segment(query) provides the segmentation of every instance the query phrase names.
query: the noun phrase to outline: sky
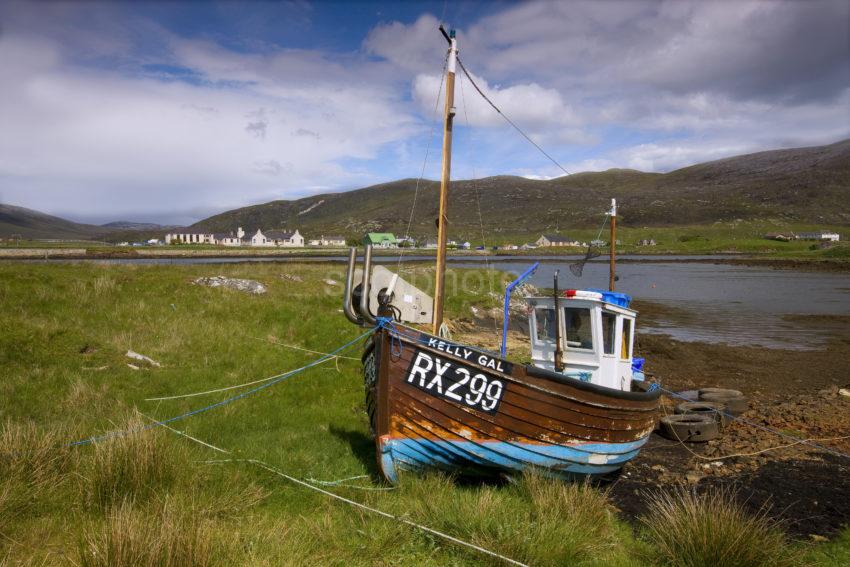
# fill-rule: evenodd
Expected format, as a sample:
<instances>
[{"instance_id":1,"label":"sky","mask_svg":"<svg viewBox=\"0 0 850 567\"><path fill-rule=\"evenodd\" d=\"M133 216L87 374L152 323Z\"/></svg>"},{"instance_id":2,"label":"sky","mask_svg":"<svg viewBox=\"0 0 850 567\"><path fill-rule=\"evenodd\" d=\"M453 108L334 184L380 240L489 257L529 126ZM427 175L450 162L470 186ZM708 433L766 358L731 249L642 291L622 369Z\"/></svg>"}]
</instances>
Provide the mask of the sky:
<instances>
[{"instance_id":1,"label":"sky","mask_svg":"<svg viewBox=\"0 0 850 567\"><path fill-rule=\"evenodd\" d=\"M457 30L460 57L478 85L505 113L571 173L618 167L663 172L696 163L760 150L826 144L850 137L850 3L846 0L623 1L435 2L23 2L0 0L0 203L24 206L82 222L139 221L185 225L221 211L246 205L352 189L401 178L438 178L442 112L438 98L446 49L438 24ZM564 173L519 135L459 76L455 94L454 179L514 174L544 180Z\"/></svg>"}]
</instances>

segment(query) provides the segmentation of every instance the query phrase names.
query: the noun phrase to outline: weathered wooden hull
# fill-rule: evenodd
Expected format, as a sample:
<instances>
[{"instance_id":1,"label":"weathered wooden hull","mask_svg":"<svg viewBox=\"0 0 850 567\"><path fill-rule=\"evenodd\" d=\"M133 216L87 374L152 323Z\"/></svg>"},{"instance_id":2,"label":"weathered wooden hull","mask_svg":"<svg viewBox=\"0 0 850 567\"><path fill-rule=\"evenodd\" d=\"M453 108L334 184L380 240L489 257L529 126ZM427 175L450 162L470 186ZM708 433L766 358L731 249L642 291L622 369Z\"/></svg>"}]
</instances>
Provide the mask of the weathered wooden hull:
<instances>
[{"instance_id":1,"label":"weathered wooden hull","mask_svg":"<svg viewBox=\"0 0 850 567\"><path fill-rule=\"evenodd\" d=\"M407 328L376 330L363 355L367 403L380 471L389 482L396 482L400 470L420 471L434 469L452 473L490 476L537 468L553 476L570 479L614 472L637 455L658 421L658 392L623 392L596 386L537 368L513 364L481 350L456 344Z\"/></svg>"}]
</instances>

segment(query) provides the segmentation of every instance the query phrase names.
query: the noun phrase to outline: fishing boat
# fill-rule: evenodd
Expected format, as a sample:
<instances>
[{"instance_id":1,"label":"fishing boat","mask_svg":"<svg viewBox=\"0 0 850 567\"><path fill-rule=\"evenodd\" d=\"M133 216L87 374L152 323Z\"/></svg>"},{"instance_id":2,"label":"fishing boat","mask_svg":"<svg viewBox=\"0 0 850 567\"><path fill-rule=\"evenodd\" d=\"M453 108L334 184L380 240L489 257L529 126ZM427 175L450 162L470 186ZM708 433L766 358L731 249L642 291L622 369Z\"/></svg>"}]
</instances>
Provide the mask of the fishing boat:
<instances>
[{"instance_id":1,"label":"fishing boat","mask_svg":"<svg viewBox=\"0 0 850 567\"><path fill-rule=\"evenodd\" d=\"M532 363L517 363L507 359L504 344L499 354L446 338L443 330L443 302L447 234L446 219L449 185L457 44L455 34L441 29L449 44L446 72L445 116L434 302L395 276L373 282L371 246L365 249L359 285L355 286L357 249L350 249L343 305L345 316L355 324L375 327L362 355L367 407L379 471L388 482L397 483L401 471L439 470L458 475L495 476L518 473L532 467L552 477L571 479L614 473L636 456L659 421L659 390L634 379L633 352L636 315L626 294L615 292L616 202L611 207L611 270L608 290L559 289L556 272L552 294L526 298ZM430 333L414 325L430 316Z\"/></svg>"}]
</instances>

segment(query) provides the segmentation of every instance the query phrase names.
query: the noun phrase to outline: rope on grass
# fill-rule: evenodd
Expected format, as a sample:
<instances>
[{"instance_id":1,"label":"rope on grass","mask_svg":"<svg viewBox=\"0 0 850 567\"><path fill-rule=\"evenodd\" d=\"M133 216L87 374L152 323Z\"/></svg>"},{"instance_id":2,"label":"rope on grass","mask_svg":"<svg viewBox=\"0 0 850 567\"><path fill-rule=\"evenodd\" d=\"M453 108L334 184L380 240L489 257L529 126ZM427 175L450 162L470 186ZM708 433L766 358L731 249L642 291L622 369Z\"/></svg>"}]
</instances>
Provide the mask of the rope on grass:
<instances>
[{"instance_id":1,"label":"rope on grass","mask_svg":"<svg viewBox=\"0 0 850 567\"><path fill-rule=\"evenodd\" d=\"M275 345L320 355L326 355L329 353L326 353L309 349L295 345L284 343L276 340L270 339L264 339L256 337L250 337L256 340L270 343ZM336 355L335 358L359 361L359 358L355 357Z\"/></svg>"},{"instance_id":2,"label":"rope on grass","mask_svg":"<svg viewBox=\"0 0 850 567\"><path fill-rule=\"evenodd\" d=\"M302 367L280 375L280 374L246 383L224 387L206 391L162 397L146 398L142 401L161 401L188 398L222 392L245 387L252 385L266 382L282 376L287 376L305 369L307 367ZM327 356L329 357L313 366L326 362L336 357Z\"/></svg>"},{"instance_id":3,"label":"rope on grass","mask_svg":"<svg viewBox=\"0 0 850 567\"><path fill-rule=\"evenodd\" d=\"M752 454L754 455L760 453L792 446L800 444L804 444L829 453L833 455L850 459L850 454L816 443L811 441L839 440L849 438L849 436L830 438L825 438L799 439L791 435L774 428L766 426L722 410L714 410L730 418L785 438L793 440L793 442L786 445L770 448ZM671 396L687 401L691 401L690 399L677 393L659 386L660 390ZM706 460L720 460L724 458L731 458L737 456L753 456L743 454L741 455L732 455L725 457L718 457ZM688 448L694 455L699 456L694 453Z\"/></svg>"},{"instance_id":4,"label":"rope on grass","mask_svg":"<svg viewBox=\"0 0 850 567\"><path fill-rule=\"evenodd\" d=\"M252 464L296 484L323 494L332 498L346 503L352 506L383 517L394 520L459 545L479 552L502 561L508 564L523 567L529 567L528 565L472 543L460 539L435 529L369 506L334 493L291 476L262 461L255 459L225 459L217 462L225 463L230 462L240 462Z\"/></svg>"},{"instance_id":5,"label":"rope on grass","mask_svg":"<svg viewBox=\"0 0 850 567\"><path fill-rule=\"evenodd\" d=\"M186 412L182 414L158 421L146 426L111 432L101 435L91 437L66 444L65 446L80 446L111 438L130 434L151 429L193 416L228 404L246 397L272 386L292 376L329 360L336 354L345 350L372 333L374 329L370 329L331 352L300 368L275 377L254 388L212 404Z\"/></svg>"},{"instance_id":6,"label":"rope on grass","mask_svg":"<svg viewBox=\"0 0 850 567\"><path fill-rule=\"evenodd\" d=\"M289 475L260 460L254 459L222 459L203 461L209 464L237 463L241 462L253 464L301 486L305 487L369 512L391 519L432 534L454 543L480 552L503 561L509 564L524 567L529 567L528 565L479 546L434 529L388 513L344 497ZM230 451L220 448L179 431L169 427L170 430L192 441L220 452L230 454ZM319 483L340 482L366 477L366 474L336 481L314 481ZM351 488L368 488L366 487L357 487L351 486Z\"/></svg>"}]
</instances>

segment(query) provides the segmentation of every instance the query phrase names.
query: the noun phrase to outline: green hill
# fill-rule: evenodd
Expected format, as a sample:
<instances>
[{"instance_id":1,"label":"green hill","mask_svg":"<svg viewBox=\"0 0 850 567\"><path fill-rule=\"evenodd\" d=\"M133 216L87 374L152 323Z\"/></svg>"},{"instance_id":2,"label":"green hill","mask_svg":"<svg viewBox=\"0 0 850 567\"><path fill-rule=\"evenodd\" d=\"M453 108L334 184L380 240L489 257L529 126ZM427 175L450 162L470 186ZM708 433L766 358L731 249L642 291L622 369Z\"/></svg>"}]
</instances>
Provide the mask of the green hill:
<instances>
[{"instance_id":1,"label":"green hill","mask_svg":"<svg viewBox=\"0 0 850 567\"><path fill-rule=\"evenodd\" d=\"M58 217L46 214L27 208L4 204L0 204L0 237L13 237L18 235L25 239L61 239L70 240L77 239L84 240L98 238L110 232L109 228L92 225L77 223Z\"/></svg>"},{"instance_id":2,"label":"green hill","mask_svg":"<svg viewBox=\"0 0 850 567\"><path fill-rule=\"evenodd\" d=\"M545 181L506 176L452 182L449 215L452 236L471 239L480 234L479 205L486 234L532 234L560 229L596 227L612 196L620 201L623 226L671 226L747 220L774 219L791 223L850 225L850 139L829 146L768 151L703 163L664 174L657 174L621 169L576 174ZM196 223L193 228L227 232L241 226L246 229L299 228L302 233L358 235L368 231L406 232L417 180L405 179L342 193L324 194L291 201L281 200L225 212ZM415 236L433 234L438 205L438 182L424 180L420 185L410 233Z\"/></svg>"}]
</instances>

